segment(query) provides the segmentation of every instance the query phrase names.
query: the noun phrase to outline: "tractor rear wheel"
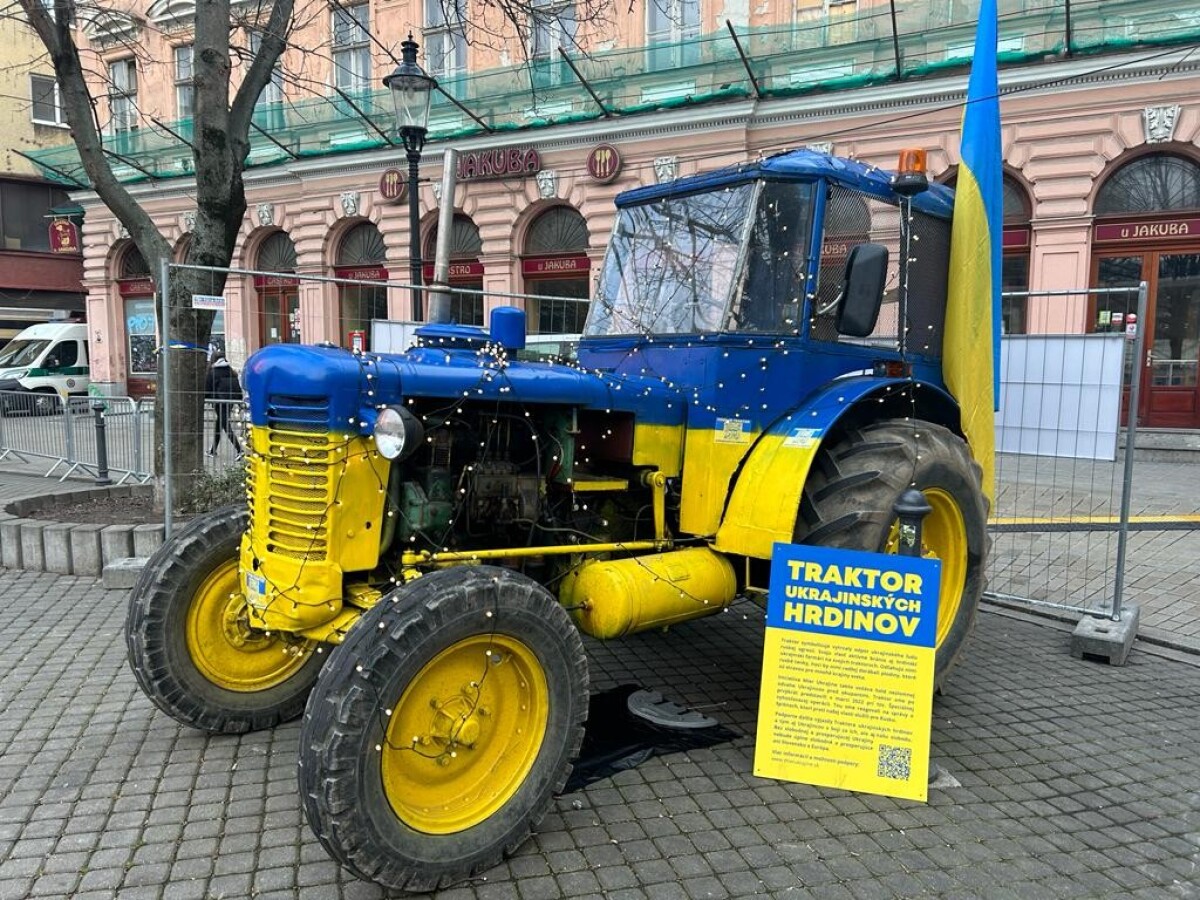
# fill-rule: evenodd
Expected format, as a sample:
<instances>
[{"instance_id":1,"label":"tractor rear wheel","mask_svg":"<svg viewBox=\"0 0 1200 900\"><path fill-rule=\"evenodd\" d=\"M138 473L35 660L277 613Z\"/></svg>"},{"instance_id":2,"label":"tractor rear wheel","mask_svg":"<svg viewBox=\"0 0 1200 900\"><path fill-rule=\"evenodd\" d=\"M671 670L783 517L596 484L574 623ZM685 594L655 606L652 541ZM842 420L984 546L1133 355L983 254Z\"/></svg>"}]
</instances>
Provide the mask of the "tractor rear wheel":
<instances>
[{"instance_id":1,"label":"tractor rear wheel","mask_svg":"<svg viewBox=\"0 0 1200 900\"><path fill-rule=\"evenodd\" d=\"M316 642L253 630L248 625L247 606L238 581L238 552L249 516L244 505L227 507L197 519L173 536L150 559L131 592L126 627L129 663L139 684L154 704L183 724L213 733L241 733L269 727L299 715L323 660L315 651Z\"/></svg>"},{"instance_id":2,"label":"tractor rear wheel","mask_svg":"<svg viewBox=\"0 0 1200 900\"><path fill-rule=\"evenodd\" d=\"M523 842L565 784L581 742L588 701L587 663L581 640L567 613L543 587L507 569L476 566L452 568L423 576L379 600L332 653L309 700L301 730L298 779L304 809L312 829L333 857L359 876L394 889L425 891L445 886L493 866Z\"/></svg>"},{"instance_id":3,"label":"tractor rear wheel","mask_svg":"<svg viewBox=\"0 0 1200 900\"><path fill-rule=\"evenodd\" d=\"M940 559L942 567L936 636L936 683L939 688L961 654L974 625L985 582L987 504L981 488L981 472L963 440L944 427L921 420L890 420L851 430L819 452L803 493L795 541L831 547L893 553L898 550L898 524L892 507L909 485L921 490L933 510L923 522L922 555Z\"/></svg>"}]
</instances>

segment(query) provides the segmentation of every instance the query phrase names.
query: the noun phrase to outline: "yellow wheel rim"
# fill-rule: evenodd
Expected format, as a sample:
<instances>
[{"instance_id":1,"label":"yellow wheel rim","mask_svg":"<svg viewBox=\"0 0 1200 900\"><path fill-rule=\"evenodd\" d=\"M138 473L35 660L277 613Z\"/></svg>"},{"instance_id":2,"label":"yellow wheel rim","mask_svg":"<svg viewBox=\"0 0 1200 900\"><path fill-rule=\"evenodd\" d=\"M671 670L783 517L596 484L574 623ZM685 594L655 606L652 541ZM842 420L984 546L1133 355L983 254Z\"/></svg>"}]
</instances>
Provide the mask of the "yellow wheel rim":
<instances>
[{"instance_id":1,"label":"yellow wheel rim","mask_svg":"<svg viewBox=\"0 0 1200 900\"><path fill-rule=\"evenodd\" d=\"M952 628L960 608L965 588L968 552L968 545L964 516L952 495L939 487L923 490L923 495L932 508L922 524L922 557L939 559L941 563L940 592L935 646L940 647ZM897 553L899 546L899 524L894 522L885 549L888 553Z\"/></svg>"},{"instance_id":2,"label":"yellow wheel rim","mask_svg":"<svg viewBox=\"0 0 1200 900\"><path fill-rule=\"evenodd\" d=\"M492 816L514 796L532 769L545 735L549 713L548 688L544 671L535 653L521 641L507 635L479 635L462 640L439 653L410 681L393 710L383 710L388 719L381 763L383 788L396 817L415 830L431 834L451 834L471 828Z\"/></svg>"},{"instance_id":3,"label":"yellow wheel rim","mask_svg":"<svg viewBox=\"0 0 1200 900\"><path fill-rule=\"evenodd\" d=\"M247 693L265 690L285 682L308 661L313 642L289 640L279 636L270 636L249 627L246 602L238 587L238 564L235 558L215 569L206 577L194 596L187 612L186 631L187 650L198 671L214 685L227 690Z\"/></svg>"}]
</instances>

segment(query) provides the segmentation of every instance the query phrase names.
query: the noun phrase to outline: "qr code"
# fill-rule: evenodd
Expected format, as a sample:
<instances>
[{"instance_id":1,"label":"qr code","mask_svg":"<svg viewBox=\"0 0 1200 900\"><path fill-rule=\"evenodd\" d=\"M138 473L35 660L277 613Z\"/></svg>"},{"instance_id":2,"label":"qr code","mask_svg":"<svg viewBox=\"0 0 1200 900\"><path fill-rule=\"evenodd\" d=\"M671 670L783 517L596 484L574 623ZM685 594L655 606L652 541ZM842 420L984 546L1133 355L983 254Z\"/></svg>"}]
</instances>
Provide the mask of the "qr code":
<instances>
[{"instance_id":1,"label":"qr code","mask_svg":"<svg viewBox=\"0 0 1200 900\"><path fill-rule=\"evenodd\" d=\"M897 747L886 745L880 745L878 750L877 777L898 780L908 780L911 773L911 748Z\"/></svg>"}]
</instances>

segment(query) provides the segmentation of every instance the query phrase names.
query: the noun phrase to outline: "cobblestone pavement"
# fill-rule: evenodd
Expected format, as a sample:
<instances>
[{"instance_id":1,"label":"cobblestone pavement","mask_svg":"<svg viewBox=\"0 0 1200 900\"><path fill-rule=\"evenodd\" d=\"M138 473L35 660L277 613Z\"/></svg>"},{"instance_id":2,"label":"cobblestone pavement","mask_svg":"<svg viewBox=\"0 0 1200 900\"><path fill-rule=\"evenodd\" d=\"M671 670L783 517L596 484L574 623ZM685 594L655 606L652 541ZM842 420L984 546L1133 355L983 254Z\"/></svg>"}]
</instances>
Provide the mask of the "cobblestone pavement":
<instances>
[{"instance_id":1,"label":"cobblestone pavement","mask_svg":"<svg viewBox=\"0 0 1200 900\"><path fill-rule=\"evenodd\" d=\"M933 755L962 786L935 790L928 805L768 781L750 775L762 629L758 608L739 604L716 618L591 649L594 688L635 680L712 714L745 736L709 749L659 758L561 799L516 857L471 883L440 893L441 900L517 898L722 898L754 895L840 897L1095 897L1200 898L1200 703L1200 668L1137 649L1122 669L1070 658L1067 633L993 612L983 613L969 656L935 706ZM0 629L11 639L0 683L0 900L34 897L62 898L323 900L382 897L380 890L338 871L309 831L300 813L295 780L297 725L240 737L210 737L179 727L143 698L126 666L123 638L125 597L86 579L0 571Z\"/></svg>"}]
</instances>

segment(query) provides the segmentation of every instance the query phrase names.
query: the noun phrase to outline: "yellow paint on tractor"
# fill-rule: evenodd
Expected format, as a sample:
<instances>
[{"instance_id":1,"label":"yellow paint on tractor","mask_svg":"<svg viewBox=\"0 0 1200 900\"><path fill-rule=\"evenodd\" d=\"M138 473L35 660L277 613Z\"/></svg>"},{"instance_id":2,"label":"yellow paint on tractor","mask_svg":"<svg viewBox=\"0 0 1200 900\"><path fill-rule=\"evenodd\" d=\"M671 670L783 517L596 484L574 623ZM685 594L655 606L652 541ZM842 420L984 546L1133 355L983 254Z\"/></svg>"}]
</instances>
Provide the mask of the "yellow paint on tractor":
<instances>
[{"instance_id":1,"label":"yellow paint on tractor","mask_svg":"<svg viewBox=\"0 0 1200 900\"><path fill-rule=\"evenodd\" d=\"M378 563L389 465L375 450L371 439L362 436L252 427L247 489L251 506L251 528L241 543L239 586L248 601L252 625L263 630L296 632L319 627L334 619L343 607L343 573L373 569Z\"/></svg>"},{"instance_id":2,"label":"yellow paint on tractor","mask_svg":"<svg viewBox=\"0 0 1200 900\"><path fill-rule=\"evenodd\" d=\"M684 452L684 425L635 424L632 461L634 466L644 466L656 469L668 478L680 475Z\"/></svg>"},{"instance_id":3,"label":"yellow paint on tractor","mask_svg":"<svg viewBox=\"0 0 1200 900\"><path fill-rule=\"evenodd\" d=\"M564 579L559 600L570 610L580 630L596 638L609 639L648 629L668 626L721 611L733 601L737 587L733 565L727 558L707 548L691 548L623 559L590 562Z\"/></svg>"},{"instance_id":4,"label":"yellow paint on tractor","mask_svg":"<svg viewBox=\"0 0 1200 900\"><path fill-rule=\"evenodd\" d=\"M724 429L688 429L685 448L685 462L686 476L683 480L680 516L680 529L687 534L710 535L717 531L725 505L731 477L752 445L755 435L749 432L734 432Z\"/></svg>"},{"instance_id":5,"label":"yellow paint on tractor","mask_svg":"<svg viewBox=\"0 0 1200 900\"><path fill-rule=\"evenodd\" d=\"M314 643L267 635L250 628L247 603L238 588L238 570L235 560L231 559L210 572L200 585L187 608L185 638L188 655L202 676L217 687L233 692L259 692L283 683L305 664L315 647Z\"/></svg>"},{"instance_id":6,"label":"yellow paint on tractor","mask_svg":"<svg viewBox=\"0 0 1200 900\"><path fill-rule=\"evenodd\" d=\"M764 435L743 466L716 535L715 548L721 552L770 559L774 542L792 542L803 488L820 443L818 438L799 439L786 433Z\"/></svg>"},{"instance_id":7,"label":"yellow paint on tractor","mask_svg":"<svg viewBox=\"0 0 1200 900\"><path fill-rule=\"evenodd\" d=\"M504 634L482 634L460 640L436 655L412 678L393 708L380 709L388 718L380 762L383 791L396 816L410 828L426 834L445 835L460 832L484 822L505 806L525 781L541 749L549 718L549 691L545 672L535 652L518 638Z\"/></svg>"}]
</instances>

